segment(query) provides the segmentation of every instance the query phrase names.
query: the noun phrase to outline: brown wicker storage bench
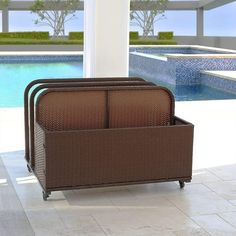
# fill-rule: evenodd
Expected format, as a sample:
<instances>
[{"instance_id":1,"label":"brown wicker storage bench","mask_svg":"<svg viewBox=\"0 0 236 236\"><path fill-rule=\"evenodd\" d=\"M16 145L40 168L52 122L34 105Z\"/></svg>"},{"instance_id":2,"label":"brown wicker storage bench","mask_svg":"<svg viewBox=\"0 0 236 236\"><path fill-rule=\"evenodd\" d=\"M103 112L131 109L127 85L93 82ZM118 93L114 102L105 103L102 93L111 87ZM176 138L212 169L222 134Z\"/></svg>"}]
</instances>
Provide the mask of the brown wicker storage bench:
<instances>
[{"instance_id":1,"label":"brown wicker storage bench","mask_svg":"<svg viewBox=\"0 0 236 236\"><path fill-rule=\"evenodd\" d=\"M35 111L34 134L33 144L34 148L33 163L31 167L43 189L43 197L45 201L52 191L80 188L156 182L169 181L179 181L181 187L184 187L184 182L191 182L192 170L193 125L181 119L174 116L174 99L172 95L166 88L150 86L112 86L90 87L50 88L41 92L37 99Z\"/></svg>"},{"instance_id":2,"label":"brown wicker storage bench","mask_svg":"<svg viewBox=\"0 0 236 236\"><path fill-rule=\"evenodd\" d=\"M35 98L40 91L47 88L72 87L84 87L107 86L142 86L149 85L156 86L151 82L147 82L141 78L135 77L119 77L115 78L87 78L83 79L79 78L61 79L43 79L35 80L29 83L25 90L24 97L24 106L25 140L25 158L27 162L27 167L30 172L34 169L34 128L30 128L34 126L34 112L35 114L34 108Z\"/></svg>"}]
</instances>

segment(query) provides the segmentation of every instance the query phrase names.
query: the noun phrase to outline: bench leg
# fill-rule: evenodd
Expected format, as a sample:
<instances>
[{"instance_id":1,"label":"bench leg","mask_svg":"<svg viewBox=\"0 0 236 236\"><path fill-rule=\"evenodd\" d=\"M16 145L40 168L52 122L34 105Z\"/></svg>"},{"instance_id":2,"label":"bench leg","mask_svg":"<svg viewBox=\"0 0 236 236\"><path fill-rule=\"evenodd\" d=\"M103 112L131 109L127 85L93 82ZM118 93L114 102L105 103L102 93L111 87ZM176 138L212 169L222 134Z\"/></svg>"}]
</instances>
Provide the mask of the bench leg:
<instances>
[{"instance_id":1,"label":"bench leg","mask_svg":"<svg viewBox=\"0 0 236 236\"><path fill-rule=\"evenodd\" d=\"M51 192L42 191L43 199L45 201L47 201L47 198L50 196Z\"/></svg>"},{"instance_id":2,"label":"bench leg","mask_svg":"<svg viewBox=\"0 0 236 236\"><path fill-rule=\"evenodd\" d=\"M30 174L31 172L32 174L32 170L29 165L30 164L27 164L27 168Z\"/></svg>"},{"instance_id":3,"label":"bench leg","mask_svg":"<svg viewBox=\"0 0 236 236\"><path fill-rule=\"evenodd\" d=\"M179 183L181 189L183 189L185 186L185 182L180 180Z\"/></svg>"}]
</instances>

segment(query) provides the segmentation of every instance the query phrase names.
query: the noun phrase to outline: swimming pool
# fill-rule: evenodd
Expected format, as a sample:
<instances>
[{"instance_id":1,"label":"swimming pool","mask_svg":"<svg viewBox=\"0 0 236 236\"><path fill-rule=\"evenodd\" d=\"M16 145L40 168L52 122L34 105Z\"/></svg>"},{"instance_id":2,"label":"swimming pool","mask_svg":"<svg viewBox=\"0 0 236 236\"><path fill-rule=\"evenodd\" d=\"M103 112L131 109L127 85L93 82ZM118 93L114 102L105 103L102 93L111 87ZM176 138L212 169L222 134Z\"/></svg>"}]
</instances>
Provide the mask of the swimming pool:
<instances>
[{"instance_id":1,"label":"swimming pool","mask_svg":"<svg viewBox=\"0 0 236 236\"><path fill-rule=\"evenodd\" d=\"M23 96L24 90L28 83L35 79L48 78L78 78L83 76L83 66L82 57L71 57L67 58L59 57L30 57L18 58L14 58L0 61L0 107L23 107ZM55 62L51 61L55 60Z\"/></svg>"},{"instance_id":2,"label":"swimming pool","mask_svg":"<svg viewBox=\"0 0 236 236\"><path fill-rule=\"evenodd\" d=\"M10 59L5 57L4 61L0 56L0 107L23 107L23 95L26 85L33 80L37 79L48 78L81 78L83 75L83 60L82 56L63 57L47 57L43 56L37 57L29 57L13 57ZM179 101L200 100L223 99L236 99L236 94L226 92L203 85L185 86L175 86L153 78L130 72L130 76L138 76L169 88L174 94L176 100Z\"/></svg>"},{"instance_id":3,"label":"swimming pool","mask_svg":"<svg viewBox=\"0 0 236 236\"><path fill-rule=\"evenodd\" d=\"M209 47L196 45L160 45L152 46L148 45L150 46L131 46L130 52L141 52L151 54L186 54L186 56L189 54L197 55L200 54L212 54L210 55L218 54L216 55L223 54L235 54L235 50L224 49L220 48Z\"/></svg>"},{"instance_id":4,"label":"swimming pool","mask_svg":"<svg viewBox=\"0 0 236 236\"><path fill-rule=\"evenodd\" d=\"M236 93L233 93L225 91L220 89L214 88L204 84L192 85L175 85L163 82L156 79L151 78L147 76L146 77L142 77L149 81L151 81L158 85L166 87L171 90L171 91L174 95L176 101L190 101L211 100L221 100L232 99L236 99ZM131 73L132 76L140 76L137 74L133 74Z\"/></svg>"},{"instance_id":5,"label":"swimming pool","mask_svg":"<svg viewBox=\"0 0 236 236\"><path fill-rule=\"evenodd\" d=\"M215 50L207 48L208 49L203 49L203 47L193 47L195 46L189 47L179 47L174 46L170 47L160 47L156 48L156 47L151 50L153 50L153 54L189 54L191 55L198 54L196 55L201 54L232 54L234 53L230 50L222 51L224 50ZM142 52L143 51L146 49L142 48ZM147 50L147 52L150 52L150 50Z\"/></svg>"},{"instance_id":6,"label":"swimming pool","mask_svg":"<svg viewBox=\"0 0 236 236\"><path fill-rule=\"evenodd\" d=\"M148 46L132 47L130 54L130 71L133 73L137 73L142 76L145 76L175 85L197 85L201 84L201 80L202 72L209 70L236 70L236 51L223 49L205 47L201 46L154 46L156 47Z\"/></svg>"}]
</instances>

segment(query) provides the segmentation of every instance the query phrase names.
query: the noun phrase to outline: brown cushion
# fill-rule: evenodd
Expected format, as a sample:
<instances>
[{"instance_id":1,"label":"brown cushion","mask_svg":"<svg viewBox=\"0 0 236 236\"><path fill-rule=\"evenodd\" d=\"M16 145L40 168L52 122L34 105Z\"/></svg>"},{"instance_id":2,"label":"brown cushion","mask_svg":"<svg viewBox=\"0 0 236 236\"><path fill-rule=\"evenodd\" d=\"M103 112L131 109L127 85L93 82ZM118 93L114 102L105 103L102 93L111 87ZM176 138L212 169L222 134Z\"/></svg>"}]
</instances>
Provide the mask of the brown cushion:
<instances>
[{"instance_id":1,"label":"brown cushion","mask_svg":"<svg viewBox=\"0 0 236 236\"><path fill-rule=\"evenodd\" d=\"M169 93L163 89L143 90L137 90L109 91L109 128L139 127L167 125L170 124L172 113L172 101Z\"/></svg>"},{"instance_id":2,"label":"brown cushion","mask_svg":"<svg viewBox=\"0 0 236 236\"><path fill-rule=\"evenodd\" d=\"M66 130L89 129L101 129L106 127L106 91L59 91L53 92L54 91L47 93L40 98L37 109L37 122L49 130Z\"/></svg>"}]
</instances>

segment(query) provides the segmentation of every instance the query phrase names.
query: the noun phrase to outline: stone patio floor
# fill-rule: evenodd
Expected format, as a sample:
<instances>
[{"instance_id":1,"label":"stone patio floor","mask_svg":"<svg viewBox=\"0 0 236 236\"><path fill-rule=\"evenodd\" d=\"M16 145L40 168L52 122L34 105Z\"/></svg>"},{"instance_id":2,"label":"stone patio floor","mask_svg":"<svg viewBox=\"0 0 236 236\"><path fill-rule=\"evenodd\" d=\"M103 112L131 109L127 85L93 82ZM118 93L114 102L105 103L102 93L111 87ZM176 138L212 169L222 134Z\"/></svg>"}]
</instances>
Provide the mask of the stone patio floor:
<instances>
[{"instance_id":1,"label":"stone patio floor","mask_svg":"<svg viewBox=\"0 0 236 236\"><path fill-rule=\"evenodd\" d=\"M122 235L126 236L133 235L156 235L167 236L176 235L180 236L197 235L212 235L217 236L236 235L236 149L235 145L236 127L236 100L218 101L176 102L176 115L195 124L193 178L192 182L186 185L185 189L180 190L177 182L139 185L135 186L129 186L57 192L53 192L47 203L42 200L41 189L34 176L28 173L24 159L23 108L0 109L0 236L55 235L86 235L90 236L115 235Z\"/></svg>"}]
</instances>

